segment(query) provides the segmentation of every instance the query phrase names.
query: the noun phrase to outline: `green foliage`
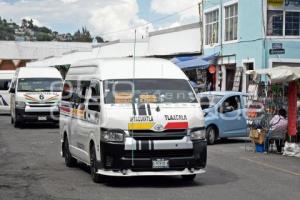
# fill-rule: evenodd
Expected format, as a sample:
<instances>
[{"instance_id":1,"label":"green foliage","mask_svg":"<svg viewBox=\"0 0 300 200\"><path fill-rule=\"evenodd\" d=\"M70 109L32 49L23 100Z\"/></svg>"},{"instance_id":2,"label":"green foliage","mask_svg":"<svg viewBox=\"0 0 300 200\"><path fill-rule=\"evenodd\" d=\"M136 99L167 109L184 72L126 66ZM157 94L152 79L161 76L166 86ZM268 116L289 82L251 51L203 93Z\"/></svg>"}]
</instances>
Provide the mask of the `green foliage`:
<instances>
[{"instance_id":1,"label":"green foliage","mask_svg":"<svg viewBox=\"0 0 300 200\"><path fill-rule=\"evenodd\" d=\"M20 26L10 20L9 24L6 19L2 19L0 16L0 40L15 40L16 36L32 41L52 41L54 40L59 41L63 41L86 42L92 42L92 38L90 33L87 29L86 27L82 27L82 29L75 32L73 35L69 33L65 34L61 34L56 31L52 31L52 30L44 26L43 27L39 27L33 24L33 20L22 19L21 25ZM95 37L98 42L104 42L102 37L97 36Z\"/></svg>"}]
</instances>

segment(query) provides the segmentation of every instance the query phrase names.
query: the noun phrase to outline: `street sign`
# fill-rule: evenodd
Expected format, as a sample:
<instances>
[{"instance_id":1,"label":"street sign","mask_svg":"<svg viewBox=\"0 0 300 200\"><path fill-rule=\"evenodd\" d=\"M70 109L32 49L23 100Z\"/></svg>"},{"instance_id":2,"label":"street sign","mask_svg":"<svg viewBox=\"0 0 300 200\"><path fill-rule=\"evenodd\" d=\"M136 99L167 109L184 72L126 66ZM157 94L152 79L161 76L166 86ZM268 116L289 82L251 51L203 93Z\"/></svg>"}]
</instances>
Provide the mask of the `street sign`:
<instances>
[{"instance_id":1,"label":"street sign","mask_svg":"<svg viewBox=\"0 0 300 200\"><path fill-rule=\"evenodd\" d=\"M272 49L283 49L283 47L282 43L272 43Z\"/></svg>"},{"instance_id":2,"label":"street sign","mask_svg":"<svg viewBox=\"0 0 300 200\"><path fill-rule=\"evenodd\" d=\"M285 49L270 49L269 52L269 54L273 55L278 54L285 54Z\"/></svg>"}]
</instances>

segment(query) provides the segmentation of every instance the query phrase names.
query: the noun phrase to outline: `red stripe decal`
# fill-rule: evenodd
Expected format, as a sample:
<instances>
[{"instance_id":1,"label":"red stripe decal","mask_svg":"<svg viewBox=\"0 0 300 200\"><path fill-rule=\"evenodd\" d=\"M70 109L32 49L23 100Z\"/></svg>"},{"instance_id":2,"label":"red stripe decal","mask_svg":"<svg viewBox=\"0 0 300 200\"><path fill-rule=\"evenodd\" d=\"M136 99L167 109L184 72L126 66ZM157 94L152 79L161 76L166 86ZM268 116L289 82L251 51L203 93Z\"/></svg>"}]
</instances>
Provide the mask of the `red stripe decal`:
<instances>
[{"instance_id":1,"label":"red stripe decal","mask_svg":"<svg viewBox=\"0 0 300 200\"><path fill-rule=\"evenodd\" d=\"M60 110L66 112L70 112L70 108L66 107L62 107L61 105Z\"/></svg>"},{"instance_id":2,"label":"red stripe decal","mask_svg":"<svg viewBox=\"0 0 300 200\"><path fill-rule=\"evenodd\" d=\"M188 127L188 122L170 122L166 124L165 129L187 129Z\"/></svg>"}]
</instances>

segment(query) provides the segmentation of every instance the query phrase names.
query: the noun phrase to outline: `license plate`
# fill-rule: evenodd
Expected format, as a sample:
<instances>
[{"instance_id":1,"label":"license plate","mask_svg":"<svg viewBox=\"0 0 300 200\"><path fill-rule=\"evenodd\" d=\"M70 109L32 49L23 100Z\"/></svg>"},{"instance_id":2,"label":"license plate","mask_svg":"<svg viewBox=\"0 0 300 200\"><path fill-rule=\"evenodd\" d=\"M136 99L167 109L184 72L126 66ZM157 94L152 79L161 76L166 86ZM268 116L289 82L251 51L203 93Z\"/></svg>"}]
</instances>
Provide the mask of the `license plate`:
<instances>
[{"instance_id":1,"label":"license plate","mask_svg":"<svg viewBox=\"0 0 300 200\"><path fill-rule=\"evenodd\" d=\"M169 160L165 159L153 159L152 162L152 168L155 169L162 169L169 168Z\"/></svg>"},{"instance_id":2,"label":"license plate","mask_svg":"<svg viewBox=\"0 0 300 200\"><path fill-rule=\"evenodd\" d=\"M39 116L38 119L40 121L46 121L47 119L47 117L45 116Z\"/></svg>"}]
</instances>

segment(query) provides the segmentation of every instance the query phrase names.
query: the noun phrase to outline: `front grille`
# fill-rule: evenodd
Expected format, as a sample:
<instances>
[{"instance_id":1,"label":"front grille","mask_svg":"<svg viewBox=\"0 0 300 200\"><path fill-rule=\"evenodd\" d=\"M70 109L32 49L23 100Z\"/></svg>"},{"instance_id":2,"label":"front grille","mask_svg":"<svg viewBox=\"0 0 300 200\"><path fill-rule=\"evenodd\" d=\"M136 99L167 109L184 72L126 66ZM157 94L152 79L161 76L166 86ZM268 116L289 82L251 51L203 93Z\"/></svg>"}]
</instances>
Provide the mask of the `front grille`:
<instances>
[{"instance_id":1,"label":"front grille","mask_svg":"<svg viewBox=\"0 0 300 200\"><path fill-rule=\"evenodd\" d=\"M32 116L48 116L55 115L59 115L59 112L26 112L25 115Z\"/></svg>"},{"instance_id":2,"label":"front grille","mask_svg":"<svg viewBox=\"0 0 300 200\"><path fill-rule=\"evenodd\" d=\"M162 132L156 132L149 130L130 131L129 132L130 136L134 138L136 140L179 140L186 136L187 134L187 130L183 129L179 129L181 130L166 130Z\"/></svg>"},{"instance_id":3,"label":"front grille","mask_svg":"<svg viewBox=\"0 0 300 200\"><path fill-rule=\"evenodd\" d=\"M136 151L126 151L124 155L125 158L132 158L132 153L134 158L156 158L167 157L165 158L172 157L189 157L193 156L193 149L183 149L179 150L160 150Z\"/></svg>"},{"instance_id":4,"label":"front grille","mask_svg":"<svg viewBox=\"0 0 300 200\"><path fill-rule=\"evenodd\" d=\"M28 105L31 107L52 107L56 105L54 105Z\"/></svg>"}]
</instances>

